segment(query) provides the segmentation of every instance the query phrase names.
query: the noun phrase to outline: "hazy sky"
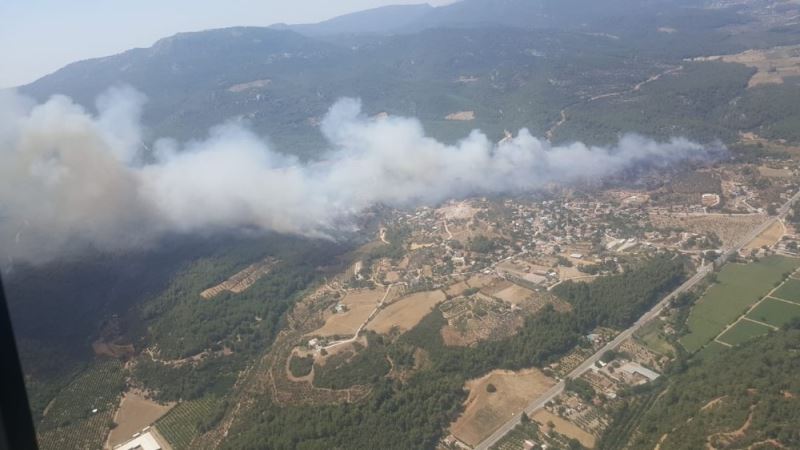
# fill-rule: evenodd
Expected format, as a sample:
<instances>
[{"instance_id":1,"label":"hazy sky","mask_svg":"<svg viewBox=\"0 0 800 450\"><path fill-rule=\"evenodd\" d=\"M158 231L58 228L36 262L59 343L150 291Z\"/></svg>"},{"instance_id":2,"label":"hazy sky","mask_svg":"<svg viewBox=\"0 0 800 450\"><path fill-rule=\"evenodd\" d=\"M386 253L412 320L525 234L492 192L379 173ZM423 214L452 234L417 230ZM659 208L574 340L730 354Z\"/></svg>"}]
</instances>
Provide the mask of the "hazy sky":
<instances>
[{"instance_id":1,"label":"hazy sky","mask_svg":"<svg viewBox=\"0 0 800 450\"><path fill-rule=\"evenodd\" d=\"M433 5L452 3L452 0L218 0L0 0L0 87L9 87L24 84L77 60L113 54L135 47L147 47L159 39L179 32L240 25L264 26L279 22L290 23L316 22L350 12L391 4L429 3Z\"/></svg>"}]
</instances>

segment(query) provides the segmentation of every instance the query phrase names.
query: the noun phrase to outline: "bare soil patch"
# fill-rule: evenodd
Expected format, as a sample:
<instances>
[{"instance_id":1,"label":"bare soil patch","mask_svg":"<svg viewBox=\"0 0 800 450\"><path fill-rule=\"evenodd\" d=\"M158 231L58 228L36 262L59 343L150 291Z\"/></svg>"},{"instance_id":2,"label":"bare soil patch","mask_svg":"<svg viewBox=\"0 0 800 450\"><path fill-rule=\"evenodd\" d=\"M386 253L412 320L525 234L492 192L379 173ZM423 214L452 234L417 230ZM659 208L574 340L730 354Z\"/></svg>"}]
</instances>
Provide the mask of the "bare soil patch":
<instances>
[{"instance_id":1,"label":"bare soil patch","mask_svg":"<svg viewBox=\"0 0 800 450\"><path fill-rule=\"evenodd\" d=\"M445 300L446 295L440 290L415 293L404 297L383 308L367 326L367 329L383 334L387 334L395 327L402 331L406 331L412 328L420 322L426 315L430 313L437 304Z\"/></svg>"},{"instance_id":2,"label":"bare soil patch","mask_svg":"<svg viewBox=\"0 0 800 450\"><path fill-rule=\"evenodd\" d=\"M128 392L123 396L118 410L115 415L114 420L118 425L111 430L108 441L112 447L128 440L136 433L141 431L145 427L150 425L170 410L176 403L171 403L163 405L147 399L141 392L133 390Z\"/></svg>"},{"instance_id":3,"label":"bare soil patch","mask_svg":"<svg viewBox=\"0 0 800 450\"><path fill-rule=\"evenodd\" d=\"M694 215L672 214L650 214L650 220L655 228L680 228L692 233L703 234L710 232L716 233L722 241L724 246L729 247L740 241L757 225L765 220L764 216L756 214L704 214Z\"/></svg>"},{"instance_id":4,"label":"bare soil patch","mask_svg":"<svg viewBox=\"0 0 800 450\"><path fill-rule=\"evenodd\" d=\"M471 121L475 119L475 111L460 111L458 112L452 113L445 116L445 119L451 121Z\"/></svg>"},{"instance_id":5,"label":"bare soil patch","mask_svg":"<svg viewBox=\"0 0 800 450\"><path fill-rule=\"evenodd\" d=\"M262 79L249 82L232 85L228 89L229 92L238 93L253 89L260 89L268 86L272 83L270 79Z\"/></svg>"},{"instance_id":6,"label":"bare soil patch","mask_svg":"<svg viewBox=\"0 0 800 450\"><path fill-rule=\"evenodd\" d=\"M476 445L487 437L505 422L512 414L520 412L534 398L543 393L555 384L554 380L546 376L537 369L528 369L517 372L496 370L480 378L468 381L465 387L469 392L464 411L450 427L450 432L460 440L472 446ZM491 393L486 390L489 383L495 387L496 391Z\"/></svg>"}]
</instances>

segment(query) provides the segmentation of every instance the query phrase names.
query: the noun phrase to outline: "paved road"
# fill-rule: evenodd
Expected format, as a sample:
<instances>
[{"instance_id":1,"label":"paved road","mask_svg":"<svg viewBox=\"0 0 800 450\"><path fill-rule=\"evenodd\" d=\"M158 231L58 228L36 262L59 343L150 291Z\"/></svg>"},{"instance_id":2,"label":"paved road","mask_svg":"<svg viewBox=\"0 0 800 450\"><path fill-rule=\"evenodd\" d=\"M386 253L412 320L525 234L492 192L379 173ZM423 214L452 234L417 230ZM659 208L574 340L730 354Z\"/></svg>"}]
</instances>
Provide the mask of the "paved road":
<instances>
[{"instance_id":1,"label":"paved road","mask_svg":"<svg viewBox=\"0 0 800 450\"><path fill-rule=\"evenodd\" d=\"M646 323L658 316L674 297L690 289L713 270L714 265L707 264L698 268L698 272L669 294L638 320L632 326L621 333L568 374L568 378L575 378L583 374L601 358L604 353L615 348L631 336ZM732 248L724 252L715 262L716 267L722 265L733 255L778 220L785 218L789 211L792 204L800 198L800 190L780 208L777 216L769 219L757 227ZM512 417L490 436L475 447L475 450L487 450L518 424L521 416L521 412L515 412ZM529 415L542 408L547 403L563 392L566 383L562 380L528 405L524 411Z\"/></svg>"}]
</instances>

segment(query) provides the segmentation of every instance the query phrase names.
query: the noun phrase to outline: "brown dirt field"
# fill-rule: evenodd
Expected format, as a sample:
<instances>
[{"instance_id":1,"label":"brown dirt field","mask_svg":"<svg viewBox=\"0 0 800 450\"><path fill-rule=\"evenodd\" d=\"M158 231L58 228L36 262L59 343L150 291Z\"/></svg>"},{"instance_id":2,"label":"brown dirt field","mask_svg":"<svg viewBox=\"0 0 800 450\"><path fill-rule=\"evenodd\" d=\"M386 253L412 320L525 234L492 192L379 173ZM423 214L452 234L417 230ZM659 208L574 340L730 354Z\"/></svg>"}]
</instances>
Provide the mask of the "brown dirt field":
<instances>
[{"instance_id":1,"label":"brown dirt field","mask_svg":"<svg viewBox=\"0 0 800 450\"><path fill-rule=\"evenodd\" d=\"M493 275L477 274L472 276L466 281L470 288L482 288L485 286L490 284L495 281L500 279Z\"/></svg>"},{"instance_id":2,"label":"brown dirt field","mask_svg":"<svg viewBox=\"0 0 800 450\"><path fill-rule=\"evenodd\" d=\"M348 310L344 312L330 315L326 320L324 325L310 334L326 337L333 336L352 336L358 328L369 316L385 293L382 289L362 289L348 292L340 302L346 306Z\"/></svg>"},{"instance_id":3,"label":"brown dirt field","mask_svg":"<svg viewBox=\"0 0 800 450\"><path fill-rule=\"evenodd\" d=\"M453 121L471 121L475 119L475 111L461 111L459 112L452 113L444 117L446 120Z\"/></svg>"},{"instance_id":4,"label":"brown dirt field","mask_svg":"<svg viewBox=\"0 0 800 450\"><path fill-rule=\"evenodd\" d=\"M119 425L110 432L108 443L112 446L125 442L135 433L154 422L169 411L176 403L162 405L147 399L140 393L136 391L129 391L124 396L121 401L119 408L115 415L114 421Z\"/></svg>"},{"instance_id":5,"label":"brown dirt field","mask_svg":"<svg viewBox=\"0 0 800 450\"><path fill-rule=\"evenodd\" d=\"M450 286L445 291L447 295L453 297L461 295L462 292L470 287L465 281L461 281Z\"/></svg>"},{"instance_id":6,"label":"brown dirt field","mask_svg":"<svg viewBox=\"0 0 800 450\"><path fill-rule=\"evenodd\" d=\"M757 225L764 221L765 217L761 215L737 215L717 214L695 215L665 214L650 214L650 220L655 228L681 228L694 233L703 234L712 231L716 233L727 247L734 245L744 237Z\"/></svg>"},{"instance_id":7,"label":"brown dirt field","mask_svg":"<svg viewBox=\"0 0 800 450\"><path fill-rule=\"evenodd\" d=\"M777 178L789 178L793 176L792 170L771 168L766 166L761 166L757 168L760 174L761 175L766 177Z\"/></svg>"},{"instance_id":8,"label":"brown dirt field","mask_svg":"<svg viewBox=\"0 0 800 450\"><path fill-rule=\"evenodd\" d=\"M450 432L460 440L472 446L476 445L487 437L506 421L514 413L519 413L528 403L532 399L541 394L554 385L555 381L541 373L538 369L527 369L516 372L496 370L480 378L468 381L464 387L469 390L469 395L465 405L465 410L450 427ZM486 386L491 383L496 387L497 391L493 393L487 393Z\"/></svg>"},{"instance_id":9,"label":"brown dirt field","mask_svg":"<svg viewBox=\"0 0 800 450\"><path fill-rule=\"evenodd\" d=\"M438 303L445 300L445 294L440 290L415 293L402 298L383 308L367 326L367 329L383 334L389 333L392 328L396 326L402 331L406 331L412 328L416 325L428 314L429 314Z\"/></svg>"},{"instance_id":10,"label":"brown dirt field","mask_svg":"<svg viewBox=\"0 0 800 450\"><path fill-rule=\"evenodd\" d=\"M519 305L526 302L536 294L530 290L512 283L511 285L500 290L494 293L494 296L514 305Z\"/></svg>"},{"instance_id":11,"label":"brown dirt field","mask_svg":"<svg viewBox=\"0 0 800 450\"><path fill-rule=\"evenodd\" d=\"M764 246L771 247L779 241L786 231L785 227L781 221L777 221L744 247L744 251L748 252L759 249Z\"/></svg>"},{"instance_id":12,"label":"brown dirt field","mask_svg":"<svg viewBox=\"0 0 800 450\"><path fill-rule=\"evenodd\" d=\"M749 81L748 88L764 84L782 84L786 77L800 76L800 46L786 46L762 50L748 50L738 54L708 57L704 60L721 60L727 62L739 63L758 69Z\"/></svg>"},{"instance_id":13,"label":"brown dirt field","mask_svg":"<svg viewBox=\"0 0 800 450\"><path fill-rule=\"evenodd\" d=\"M232 85L228 89L229 92L239 93L247 90L267 87L271 84L271 80L267 79L262 79L249 82Z\"/></svg>"},{"instance_id":14,"label":"brown dirt field","mask_svg":"<svg viewBox=\"0 0 800 450\"><path fill-rule=\"evenodd\" d=\"M558 433L577 440L585 447L589 448L593 448L596 442L596 437L580 428L576 425L544 409L535 413L532 417L534 421L539 422L545 429L548 422L552 422L555 426L554 430Z\"/></svg>"}]
</instances>

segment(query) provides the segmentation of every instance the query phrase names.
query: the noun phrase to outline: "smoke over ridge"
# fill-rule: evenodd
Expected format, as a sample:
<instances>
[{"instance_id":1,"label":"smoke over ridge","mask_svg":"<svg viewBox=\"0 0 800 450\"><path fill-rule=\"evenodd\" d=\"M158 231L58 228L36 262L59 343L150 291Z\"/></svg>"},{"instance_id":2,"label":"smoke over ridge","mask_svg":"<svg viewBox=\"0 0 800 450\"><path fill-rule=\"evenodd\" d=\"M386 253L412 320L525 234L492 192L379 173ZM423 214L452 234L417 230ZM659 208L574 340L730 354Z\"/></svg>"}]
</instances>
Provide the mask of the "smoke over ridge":
<instances>
[{"instance_id":1,"label":"smoke over ridge","mask_svg":"<svg viewBox=\"0 0 800 450\"><path fill-rule=\"evenodd\" d=\"M661 143L635 135L626 135L613 147L595 147L577 143L556 147L522 129L517 136L494 145L482 132L474 131L456 145L447 145L426 136L418 119L399 117L372 119L363 116L358 100L342 99L333 105L320 126L331 147L315 162L304 162L272 150L262 139L238 124L225 124L212 129L207 140L179 143L165 138L156 142L151 155L142 154L140 117L145 98L131 88L113 88L97 100L98 115L92 115L65 96L56 96L38 105L14 93L0 93L0 257L42 262L90 246L105 250L124 249L146 244L167 232L201 232L245 227L310 236L327 236L350 217L377 203L399 206L428 204L466 195L534 190L552 182L564 183L601 179L640 164L665 166L680 161L706 159L719 148L709 148L680 137Z\"/></svg>"}]
</instances>

